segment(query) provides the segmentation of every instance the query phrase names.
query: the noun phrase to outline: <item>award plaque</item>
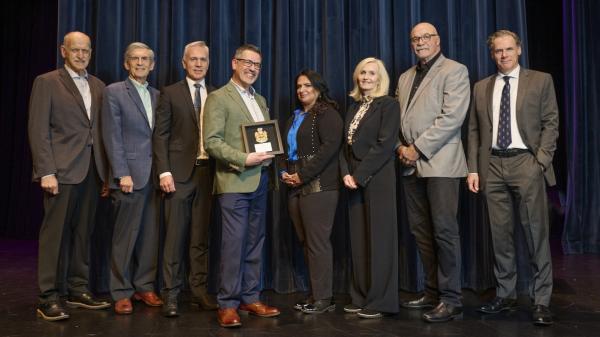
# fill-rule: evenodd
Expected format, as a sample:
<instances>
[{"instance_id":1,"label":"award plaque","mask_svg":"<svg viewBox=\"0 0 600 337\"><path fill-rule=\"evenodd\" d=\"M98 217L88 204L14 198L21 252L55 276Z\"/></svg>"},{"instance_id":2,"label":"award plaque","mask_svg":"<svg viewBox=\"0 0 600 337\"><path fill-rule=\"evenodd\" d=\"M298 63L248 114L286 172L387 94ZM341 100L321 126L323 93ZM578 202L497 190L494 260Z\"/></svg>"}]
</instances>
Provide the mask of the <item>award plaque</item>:
<instances>
[{"instance_id":1,"label":"award plaque","mask_svg":"<svg viewBox=\"0 0 600 337\"><path fill-rule=\"evenodd\" d=\"M267 121L244 124L241 126L242 130L242 136L246 153L259 152L264 152L275 155L284 153L283 149L281 137L277 120L269 120Z\"/></svg>"}]
</instances>

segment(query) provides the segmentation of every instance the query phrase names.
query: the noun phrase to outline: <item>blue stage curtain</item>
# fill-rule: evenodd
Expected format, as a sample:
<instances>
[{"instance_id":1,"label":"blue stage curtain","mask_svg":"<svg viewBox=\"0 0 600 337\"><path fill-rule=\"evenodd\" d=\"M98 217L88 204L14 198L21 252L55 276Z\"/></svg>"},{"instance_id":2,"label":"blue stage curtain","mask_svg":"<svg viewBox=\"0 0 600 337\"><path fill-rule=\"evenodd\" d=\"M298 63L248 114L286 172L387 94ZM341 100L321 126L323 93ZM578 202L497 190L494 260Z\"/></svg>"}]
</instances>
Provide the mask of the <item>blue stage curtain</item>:
<instances>
[{"instance_id":1,"label":"blue stage curtain","mask_svg":"<svg viewBox=\"0 0 600 337\"><path fill-rule=\"evenodd\" d=\"M600 29L598 18L600 11L600 3L595 1L563 0L563 31L564 41L565 81L570 84L565 87L564 94L568 164L568 185L565 220L563 235L563 248L566 253L600 253L600 132L600 67L598 63L600 56L597 40Z\"/></svg>"},{"instance_id":2,"label":"blue stage curtain","mask_svg":"<svg viewBox=\"0 0 600 337\"><path fill-rule=\"evenodd\" d=\"M391 77L390 94L394 94L398 76L416 62L408 40L411 27L420 21L429 21L439 29L444 54L468 66L473 83L496 70L486 46L486 38L493 31L503 28L515 31L522 37L525 46L521 61L523 66L528 66L525 0L374 0L370 1L356 0L252 0L188 0L59 0L58 36L60 40L67 31L80 30L91 36L94 52L89 70L108 83L125 79L122 53L129 42L143 41L156 51L156 68L148 81L158 88L182 79L184 75L181 66L182 51L185 44L195 40L205 40L210 47L210 66L208 81L217 87L225 84L231 76L231 58L236 48L244 42L259 45L263 53L263 68L255 87L268 101L272 116L283 124L292 110L295 92L294 77L302 68L312 68L322 73L330 86L332 95L339 103L343 114L349 100L347 94L352 88L352 73L356 64L365 57L376 56L384 60ZM285 206L285 189L272 193L265 257L264 286L280 292L304 291L307 286L306 269ZM487 216L482 198L468 193L463 185L460 215L463 255L463 288L486 289L494 286L493 259ZM423 290L423 275L414 240L408 229L399 190L399 238L400 288L411 291ZM333 233L335 268L334 291L346 293L350 275L349 244L345 198L342 194ZM520 288L525 290L528 273L526 260L520 262ZM102 270L96 288L106 290L106 270ZM218 253L213 248L212 272L217 270ZM215 289L217 273L211 273L211 289ZM213 247L218 246L218 234L213 233Z\"/></svg>"}]
</instances>

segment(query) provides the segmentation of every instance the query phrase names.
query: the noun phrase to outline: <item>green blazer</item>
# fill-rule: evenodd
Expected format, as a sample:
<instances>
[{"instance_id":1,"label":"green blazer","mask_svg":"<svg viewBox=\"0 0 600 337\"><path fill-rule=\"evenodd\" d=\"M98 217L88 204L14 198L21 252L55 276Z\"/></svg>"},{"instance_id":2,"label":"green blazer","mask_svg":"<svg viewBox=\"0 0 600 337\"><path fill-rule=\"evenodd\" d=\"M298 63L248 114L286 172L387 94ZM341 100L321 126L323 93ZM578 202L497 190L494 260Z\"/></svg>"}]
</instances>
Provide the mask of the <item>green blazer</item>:
<instances>
[{"instance_id":1,"label":"green blazer","mask_svg":"<svg viewBox=\"0 0 600 337\"><path fill-rule=\"evenodd\" d=\"M242 138L241 125L254 122L253 118L234 84L231 81L221 88L210 93L205 103L203 125L204 129L203 133L205 148L211 157L215 158L217 162L214 189L214 194L231 193L248 193L253 192L258 188L261 172L261 165L245 167L245 162L248 155L245 151ZM263 114L265 120L270 120L265 98L256 93L255 98Z\"/></svg>"}]
</instances>

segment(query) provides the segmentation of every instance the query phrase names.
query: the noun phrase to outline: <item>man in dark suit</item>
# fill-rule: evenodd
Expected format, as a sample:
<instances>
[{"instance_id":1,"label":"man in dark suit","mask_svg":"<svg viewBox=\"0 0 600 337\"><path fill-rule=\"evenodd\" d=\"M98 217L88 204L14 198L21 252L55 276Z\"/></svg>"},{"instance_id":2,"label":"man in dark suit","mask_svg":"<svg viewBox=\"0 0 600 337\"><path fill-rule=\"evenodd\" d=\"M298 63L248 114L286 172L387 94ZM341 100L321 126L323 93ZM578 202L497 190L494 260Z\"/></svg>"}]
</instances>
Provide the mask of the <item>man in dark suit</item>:
<instances>
[{"instance_id":1,"label":"man in dark suit","mask_svg":"<svg viewBox=\"0 0 600 337\"><path fill-rule=\"evenodd\" d=\"M69 256L68 273L66 281L69 295L67 301L69 306L91 309L109 308L111 303L95 299L88 289L89 267L89 243L94 224L95 212L105 165L104 153L99 128L99 114L104 83L86 71L91 55L91 43L88 36L80 32L72 32L65 35L60 51L66 67L39 76L35 79L30 100L28 129L33 165L33 181L39 181L44 193L44 216L39 236L38 281L40 291L37 315L48 321L67 319L69 315L60 302L58 284L63 282L59 275L59 264Z\"/></svg>"},{"instance_id":2,"label":"man in dark suit","mask_svg":"<svg viewBox=\"0 0 600 337\"><path fill-rule=\"evenodd\" d=\"M514 218L513 209L518 208L519 218L527 243L533 274L530 284L530 296L534 304L533 323L537 325L550 325L553 321L549 306L553 283L551 257L549 243L549 225L545 181L550 185L556 184L552 162L558 135L558 110L552 78L549 74L522 68L518 62L521 51L521 42L517 34L506 30L499 30L488 37L488 46L499 72L475 83L469 121L468 156L469 173L467 179L469 189L474 193L483 192L487 200L492 238L495 256L495 274L497 281L496 298L478 309L485 313L495 313L514 309L516 305L516 288L517 273L513 238Z\"/></svg>"},{"instance_id":3,"label":"man in dark suit","mask_svg":"<svg viewBox=\"0 0 600 337\"><path fill-rule=\"evenodd\" d=\"M260 301L262 254L265 235L267 200L269 180L268 166L274 156L263 152L246 153L243 145L241 124L264 121L270 118L264 97L258 95L252 86L260 72L262 56L257 46L247 44L238 48L231 62L233 74L229 83L212 93L207 100L204 122L206 127L204 135L207 150L216 160L215 193L218 199L222 217L222 227L219 301L218 322L222 327L233 327L242 325L237 310L263 317L271 317L279 315L279 310L264 304Z\"/></svg>"},{"instance_id":4,"label":"man in dark suit","mask_svg":"<svg viewBox=\"0 0 600 337\"><path fill-rule=\"evenodd\" d=\"M461 127L467 114L470 92L470 86L467 67L444 56L441 51L439 35L434 26L428 23L420 23L413 28L410 36L411 46L419 62L400 76L398 84L398 98L400 103L402 144L398 149L398 154L404 166L402 170L404 191L410 228L416 240L426 275L426 291L422 298L404 303L404 307L418 309L436 306L432 310L423 314L423 319L429 322L443 322L462 316L461 275L461 250L457 216L460 179L467 175L467 166L461 139Z\"/></svg>"},{"instance_id":5,"label":"man in dark suit","mask_svg":"<svg viewBox=\"0 0 600 337\"><path fill-rule=\"evenodd\" d=\"M182 81L166 87L162 90L157 111L155 131L153 138L155 168L160 180L160 188L165 194L165 209L166 233L163 260L164 287L162 291L163 299L163 315L169 317L178 316L177 298L183 284L181 274L186 244L189 234L190 274L189 279L193 297L192 301L205 310L215 310L217 305L214 299L207 294L208 252L208 235L209 231L214 165L205 150L202 140L203 127L202 118L206 97L212 88L206 85L205 78L209 65L209 48L203 41L196 41L185 46L182 64L186 72L186 78Z\"/></svg>"},{"instance_id":6,"label":"man in dark suit","mask_svg":"<svg viewBox=\"0 0 600 337\"><path fill-rule=\"evenodd\" d=\"M130 314L133 309L130 299L132 296L150 306L161 306L162 302L153 290L156 278L158 247L158 225L157 212L159 199L151 178L152 156L152 132L155 118L154 113L159 92L148 85L147 78L154 67L154 53L146 44L135 42L127 47L124 57L124 66L130 76L124 81L115 83L106 87L104 91L102 117L102 132L107 156L110 166L108 183L111 190L114 225L112 247L110 289L115 305L114 309L117 314Z\"/></svg>"}]
</instances>

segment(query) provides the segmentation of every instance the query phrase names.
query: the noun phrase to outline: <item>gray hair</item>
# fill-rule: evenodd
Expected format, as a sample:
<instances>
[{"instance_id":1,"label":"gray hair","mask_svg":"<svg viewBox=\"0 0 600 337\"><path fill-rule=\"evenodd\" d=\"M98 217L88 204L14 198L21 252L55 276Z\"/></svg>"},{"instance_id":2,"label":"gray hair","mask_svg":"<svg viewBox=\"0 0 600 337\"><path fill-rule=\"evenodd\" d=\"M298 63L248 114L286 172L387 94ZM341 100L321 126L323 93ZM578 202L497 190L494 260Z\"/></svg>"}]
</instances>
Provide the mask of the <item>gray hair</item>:
<instances>
[{"instance_id":1,"label":"gray hair","mask_svg":"<svg viewBox=\"0 0 600 337\"><path fill-rule=\"evenodd\" d=\"M189 43L184 47L183 56L184 59L187 54L189 49L193 47L198 46L206 48L207 51L209 51L209 47L207 45L204 41L196 41Z\"/></svg>"},{"instance_id":2,"label":"gray hair","mask_svg":"<svg viewBox=\"0 0 600 337\"><path fill-rule=\"evenodd\" d=\"M254 52L260 55L262 59L262 54L259 48L256 46L252 44L244 44L236 49L234 56L234 58L239 58L241 57L243 52L247 50L253 51Z\"/></svg>"},{"instance_id":3,"label":"gray hair","mask_svg":"<svg viewBox=\"0 0 600 337\"><path fill-rule=\"evenodd\" d=\"M150 57L153 62L154 58L154 53L152 49L147 45L141 42L134 42L130 44L129 44L125 51L124 56L124 60L127 61L129 57L133 50L138 49L145 49L149 51L150 53Z\"/></svg>"},{"instance_id":4,"label":"gray hair","mask_svg":"<svg viewBox=\"0 0 600 337\"><path fill-rule=\"evenodd\" d=\"M500 37L509 36L513 38L517 46L520 47L521 45L521 40L519 36L515 33L511 31L507 30L499 30L489 35L489 36L487 40L487 44L490 51L492 51L494 47L494 41L495 39Z\"/></svg>"}]
</instances>

